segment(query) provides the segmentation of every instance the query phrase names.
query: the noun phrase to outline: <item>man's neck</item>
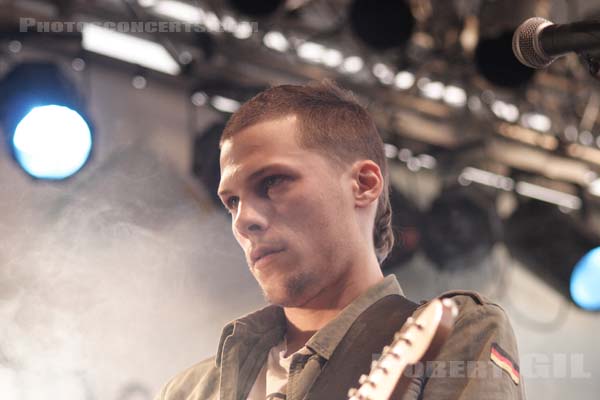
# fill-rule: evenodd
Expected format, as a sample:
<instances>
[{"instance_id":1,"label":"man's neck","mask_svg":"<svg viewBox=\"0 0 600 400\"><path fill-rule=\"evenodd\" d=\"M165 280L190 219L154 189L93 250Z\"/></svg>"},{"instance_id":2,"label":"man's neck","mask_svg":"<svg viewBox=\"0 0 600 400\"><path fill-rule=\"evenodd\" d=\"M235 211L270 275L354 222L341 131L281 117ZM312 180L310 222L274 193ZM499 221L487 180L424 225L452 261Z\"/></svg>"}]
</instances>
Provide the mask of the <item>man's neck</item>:
<instances>
[{"instance_id":1,"label":"man's neck","mask_svg":"<svg viewBox=\"0 0 600 400\"><path fill-rule=\"evenodd\" d=\"M331 321L349 304L383 279L383 275L379 267L377 269L371 268L364 268L359 274L355 273L348 277L339 280L332 286L324 288L320 293L301 307L285 307L284 312L286 316L287 327L286 331L287 349L286 356L295 352L305 345L312 335Z\"/></svg>"}]
</instances>

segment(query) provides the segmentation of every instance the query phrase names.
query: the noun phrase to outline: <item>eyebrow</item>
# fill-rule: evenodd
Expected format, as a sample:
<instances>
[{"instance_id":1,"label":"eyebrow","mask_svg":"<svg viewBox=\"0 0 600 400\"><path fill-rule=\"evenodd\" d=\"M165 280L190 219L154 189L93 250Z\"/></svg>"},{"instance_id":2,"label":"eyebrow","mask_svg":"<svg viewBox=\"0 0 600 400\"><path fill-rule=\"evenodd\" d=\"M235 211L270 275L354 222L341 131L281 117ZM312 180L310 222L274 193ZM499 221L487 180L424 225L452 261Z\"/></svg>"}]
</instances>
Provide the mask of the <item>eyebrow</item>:
<instances>
[{"instance_id":1,"label":"eyebrow","mask_svg":"<svg viewBox=\"0 0 600 400\"><path fill-rule=\"evenodd\" d=\"M252 181L256 179L258 177L266 173L268 170L276 168L285 168L287 167L282 164L278 163L274 163L265 166L252 173L248 178L248 181ZM230 193L230 190L222 190L217 193L219 197L222 197Z\"/></svg>"}]
</instances>

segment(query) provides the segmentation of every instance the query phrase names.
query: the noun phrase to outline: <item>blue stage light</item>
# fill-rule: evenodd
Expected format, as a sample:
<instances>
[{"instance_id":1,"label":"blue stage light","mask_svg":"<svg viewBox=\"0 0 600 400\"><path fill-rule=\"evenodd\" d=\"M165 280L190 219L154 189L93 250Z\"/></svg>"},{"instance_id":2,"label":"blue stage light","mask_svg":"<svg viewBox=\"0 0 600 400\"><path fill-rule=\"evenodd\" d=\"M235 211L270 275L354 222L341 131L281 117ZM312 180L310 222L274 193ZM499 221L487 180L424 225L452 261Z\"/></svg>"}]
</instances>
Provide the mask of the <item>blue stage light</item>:
<instances>
[{"instance_id":1,"label":"blue stage light","mask_svg":"<svg viewBox=\"0 0 600 400\"><path fill-rule=\"evenodd\" d=\"M513 257L536 273L544 281L580 308L589 311L600 311L600 239L595 228L576 214L566 214L552 204L534 200L525 200L505 222L505 242Z\"/></svg>"},{"instance_id":2,"label":"blue stage light","mask_svg":"<svg viewBox=\"0 0 600 400\"><path fill-rule=\"evenodd\" d=\"M17 163L31 176L39 179L60 180L70 177L83 167L91 156L93 143L92 127L84 111L84 102L79 94L76 86L55 63L40 62L18 64L6 74L0 83L0 121L8 144Z\"/></svg>"},{"instance_id":3,"label":"blue stage light","mask_svg":"<svg viewBox=\"0 0 600 400\"><path fill-rule=\"evenodd\" d=\"M600 247L597 247L586 254L575 266L570 279L570 294L574 302L579 306L584 309L592 311L596 311L600 310Z\"/></svg>"},{"instance_id":4,"label":"blue stage light","mask_svg":"<svg viewBox=\"0 0 600 400\"><path fill-rule=\"evenodd\" d=\"M64 179L76 173L85 163L89 157L92 146L92 137L90 127L80 114L67 107L56 105L47 105L33 108L17 125L12 141L15 156L18 162L26 172L37 178L44 179Z\"/></svg>"}]
</instances>

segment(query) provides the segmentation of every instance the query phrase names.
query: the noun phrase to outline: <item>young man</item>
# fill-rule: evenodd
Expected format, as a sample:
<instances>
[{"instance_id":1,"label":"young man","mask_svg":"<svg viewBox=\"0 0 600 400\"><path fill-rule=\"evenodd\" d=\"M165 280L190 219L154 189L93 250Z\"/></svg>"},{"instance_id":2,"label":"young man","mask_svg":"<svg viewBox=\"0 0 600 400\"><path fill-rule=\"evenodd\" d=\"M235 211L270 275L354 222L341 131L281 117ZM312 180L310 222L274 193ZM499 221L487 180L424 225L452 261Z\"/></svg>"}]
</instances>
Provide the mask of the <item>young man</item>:
<instances>
[{"instance_id":1,"label":"young man","mask_svg":"<svg viewBox=\"0 0 600 400\"><path fill-rule=\"evenodd\" d=\"M231 216L233 234L244 252L250 270L260 286L270 306L232 322L224 328L216 356L201 362L173 378L158 395L159 400L184 400L344 399L349 388L357 386L358 375L368 372L372 360L418 306L403 297L399 284L393 275L384 277L379 266L393 246L388 174L382 141L372 119L350 94L328 81L303 86L283 85L266 90L243 105L230 119L221 137L221 176L219 195ZM471 292L452 292L442 296L452 297L460 310L453 332L439 354L436 370L412 374L404 399L517 399L522 397L522 385L519 381L516 342L506 315L500 307Z\"/></svg>"}]
</instances>

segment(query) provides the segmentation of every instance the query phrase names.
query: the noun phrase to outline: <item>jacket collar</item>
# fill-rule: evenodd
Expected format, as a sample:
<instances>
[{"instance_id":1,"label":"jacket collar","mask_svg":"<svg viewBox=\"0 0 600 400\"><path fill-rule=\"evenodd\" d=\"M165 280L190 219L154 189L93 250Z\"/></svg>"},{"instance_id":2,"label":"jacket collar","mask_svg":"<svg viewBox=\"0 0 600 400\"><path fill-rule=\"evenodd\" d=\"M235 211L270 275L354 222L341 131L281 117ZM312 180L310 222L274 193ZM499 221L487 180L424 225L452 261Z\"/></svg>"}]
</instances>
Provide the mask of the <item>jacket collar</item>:
<instances>
[{"instance_id":1,"label":"jacket collar","mask_svg":"<svg viewBox=\"0 0 600 400\"><path fill-rule=\"evenodd\" d=\"M216 360L216 365L219 367L221 363L223 349L226 339L230 338L238 338L248 340L252 338L272 339L274 345L281 341L284 335L286 326L285 315L281 306L270 305L232 321L224 327L220 338Z\"/></svg>"},{"instance_id":2,"label":"jacket collar","mask_svg":"<svg viewBox=\"0 0 600 400\"><path fill-rule=\"evenodd\" d=\"M359 315L372 305L384 297L391 295L404 295L395 275L389 275L381 281L370 288L342 310L336 317L312 336L306 344L306 346L328 361L333 352Z\"/></svg>"},{"instance_id":3,"label":"jacket collar","mask_svg":"<svg viewBox=\"0 0 600 400\"><path fill-rule=\"evenodd\" d=\"M382 298L389 295L404 295L395 275L391 274L386 277L354 300L347 306L331 321L312 336L306 344L306 347L328 360L339 343L358 316L370 306ZM257 311L250 313L227 324L222 332L216 357L216 365L220 368L224 344L228 338L239 339L249 342L259 340L271 343L270 348L280 342L284 337L286 326L285 314L280 306L270 305Z\"/></svg>"}]
</instances>

